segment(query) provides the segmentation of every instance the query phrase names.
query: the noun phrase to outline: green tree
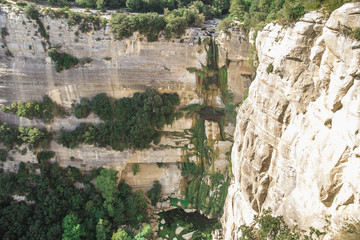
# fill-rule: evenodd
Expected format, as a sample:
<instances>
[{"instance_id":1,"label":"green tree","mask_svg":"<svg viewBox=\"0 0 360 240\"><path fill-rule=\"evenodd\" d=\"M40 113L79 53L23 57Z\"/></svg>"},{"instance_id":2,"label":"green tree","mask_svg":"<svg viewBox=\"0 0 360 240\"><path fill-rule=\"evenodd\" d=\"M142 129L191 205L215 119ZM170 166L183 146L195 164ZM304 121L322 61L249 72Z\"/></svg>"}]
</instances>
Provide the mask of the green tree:
<instances>
[{"instance_id":1,"label":"green tree","mask_svg":"<svg viewBox=\"0 0 360 240\"><path fill-rule=\"evenodd\" d=\"M111 240L132 240L132 239L124 230L120 229L117 230L117 231L113 233Z\"/></svg>"},{"instance_id":2,"label":"green tree","mask_svg":"<svg viewBox=\"0 0 360 240\"><path fill-rule=\"evenodd\" d=\"M20 125L18 129L20 133L21 134L17 137L19 138L23 141L31 144L35 144L39 142L45 136L44 132L43 132L36 128L30 126L26 128L21 125Z\"/></svg>"},{"instance_id":3,"label":"green tree","mask_svg":"<svg viewBox=\"0 0 360 240\"><path fill-rule=\"evenodd\" d=\"M116 173L114 170L110 169L102 169L99 176L97 177L96 182L97 186L105 200L103 204L105 208L108 212L109 216L114 217L115 215L115 203L117 199L119 191L116 186L117 184L117 180Z\"/></svg>"},{"instance_id":4,"label":"green tree","mask_svg":"<svg viewBox=\"0 0 360 240\"><path fill-rule=\"evenodd\" d=\"M135 30L134 29L133 23L131 22L131 18L126 14L122 13L118 13L116 14L112 14L110 21L110 25L114 34L115 38L120 40L124 38L127 38L131 36Z\"/></svg>"},{"instance_id":5,"label":"green tree","mask_svg":"<svg viewBox=\"0 0 360 240\"><path fill-rule=\"evenodd\" d=\"M244 0L230 0L230 4L231 3L229 11L232 16L237 17L240 19L243 19L246 9L246 6Z\"/></svg>"},{"instance_id":6,"label":"green tree","mask_svg":"<svg viewBox=\"0 0 360 240\"><path fill-rule=\"evenodd\" d=\"M146 240L146 237L150 234L152 230L150 225L148 224L144 226L140 233L135 236L134 240Z\"/></svg>"},{"instance_id":7,"label":"green tree","mask_svg":"<svg viewBox=\"0 0 360 240\"><path fill-rule=\"evenodd\" d=\"M100 218L96 226L96 239L99 240L108 240L111 230L110 231L111 226L109 221L105 219L106 220L104 220Z\"/></svg>"},{"instance_id":8,"label":"green tree","mask_svg":"<svg viewBox=\"0 0 360 240\"><path fill-rule=\"evenodd\" d=\"M75 117L79 119L88 117L91 111L91 106L90 102L88 98L81 98L80 103L75 105L74 110Z\"/></svg>"},{"instance_id":9,"label":"green tree","mask_svg":"<svg viewBox=\"0 0 360 240\"><path fill-rule=\"evenodd\" d=\"M181 36L181 35L185 34L186 29L188 25L188 23L186 17L176 17L170 19L167 24L165 30L166 37L169 38L173 37L180 38Z\"/></svg>"},{"instance_id":10,"label":"green tree","mask_svg":"<svg viewBox=\"0 0 360 240\"><path fill-rule=\"evenodd\" d=\"M100 117L100 119L105 120L111 120L113 117L113 110L109 99L106 95L105 93L99 93L101 94L97 94L92 100L91 103L91 107L94 113Z\"/></svg>"},{"instance_id":11,"label":"green tree","mask_svg":"<svg viewBox=\"0 0 360 240\"><path fill-rule=\"evenodd\" d=\"M80 221L76 214L70 213L64 218L63 223L63 229L64 231L62 235L62 239L65 240L80 240L80 239L83 234L82 226L80 225Z\"/></svg>"},{"instance_id":12,"label":"green tree","mask_svg":"<svg viewBox=\"0 0 360 240\"><path fill-rule=\"evenodd\" d=\"M35 5L31 3L32 4L28 4L24 9L24 13L26 17L34 20L37 20L39 16L39 12Z\"/></svg>"},{"instance_id":13,"label":"green tree","mask_svg":"<svg viewBox=\"0 0 360 240\"><path fill-rule=\"evenodd\" d=\"M150 198L152 205L154 205L155 207L156 203L160 200L161 195L161 191L162 187L159 181L157 180L155 180L153 184L153 187L147 192L147 196Z\"/></svg>"}]
</instances>

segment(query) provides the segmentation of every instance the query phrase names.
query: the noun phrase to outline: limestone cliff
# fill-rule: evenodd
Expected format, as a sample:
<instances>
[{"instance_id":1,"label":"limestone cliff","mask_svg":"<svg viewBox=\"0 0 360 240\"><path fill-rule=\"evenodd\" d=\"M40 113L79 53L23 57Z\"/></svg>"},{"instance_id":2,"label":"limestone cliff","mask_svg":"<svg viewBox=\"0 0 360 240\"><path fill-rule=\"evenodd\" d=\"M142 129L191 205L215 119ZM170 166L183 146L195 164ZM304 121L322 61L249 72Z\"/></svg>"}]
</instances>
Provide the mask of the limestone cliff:
<instances>
[{"instance_id":1,"label":"limestone cliff","mask_svg":"<svg viewBox=\"0 0 360 240\"><path fill-rule=\"evenodd\" d=\"M297 223L301 228L313 227L320 228L324 226L326 216L330 215L331 223L336 225L346 217L360 219L359 185L360 173L360 91L360 43L346 34L349 30L360 26L360 2L345 5L333 12L327 21L320 13L310 12L292 26L282 26L272 23L268 24L258 35L256 40L259 62L256 77L250 87L249 96L238 112L234 146L232 152L232 169L234 177L229 190L222 219L225 239L237 239L239 225L251 223L254 214L271 207L275 215L283 215L288 223L293 224Z\"/></svg>"},{"instance_id":2,"label":"limestone cliff","mask_svg":"<svg viewBox=\"0 0 360 240\"><path fill-rule=\"evenodd\" d=\"M7 6L2 3L0 14L0 27L6 30L8 34L2 34L1 39L3 46L0 50L0 104L8 104L14 101L27 101L40 100L43 95L47 94L60 105L68 108L82 97L92 97L99 93L104 93L113 98L127 97L148 87L164 92L177 92L181 100L181 107L195 103L202 103L199 93L195 74L188 71L188 67L199 68L206 62L205 40L209 38L209 31L214 32L218 19L205 23L206 30L191 27L181 39L173 39L169 41L162 37L157 42L147 42L145 37L135 33L132 37L119 41L114 38L109 24L87 33L81 33L76 25L71 27L64 18L52 18L44 13L40 18L49 36L48 41L39 34L37 22L25 17L23 11L14 5ZM163 193L167 195L174 194L178 197L180 190L181 171L178 167L185 153L183 149L185 145L189 145L189 138L183 131L192 127L194 121L190 118L181 118L163 129L163 136L158 146L152 145L150 150L126 150L122 152L82 144L77 149L68 149L52 141L50 149L56 153L55 160L62 166L75 166L84 170L100 167L108 167L122 172L121 177L134 188L150 189L154 180L159 180L163 186ZM243 90L249 86L251 71L244 63L247 58L249 44L244 34L236 28L228 35L222 35L216 39L219 48L219 67L230 61L227 78L228 89L235 93L235 101L241 100ZM72 116L64 118L55 118L51 124L45 124L40 120L19 118L12 114L5 114L0 112L0 121L16 124L29 125L45 128L49 131L56 132L60 129L72 130L82 122L97 124L101 122L93 113L88 118L79 120ZM49 41L52 47L57 46L59 51L68 53L78 58L91 58L92 62L59 72L55 71L54 64L48 56ZM6 161L2 167L7 171L14 171L19 161L36 162L36 157L30 150L23 156L19 152L27 146L22 146L9 152L14 161ZM216 168L226 168L228 164L225 154L233 143L217 139L213 145L218 154ZM132 164L139 164L140 172L133 176ZM233 135L233 127L225 128L228 140ZM215 104L223 106L218 95ZM162 167L157 167L157 162L164 163ZM11 52L11 57L7 52ZM207 124L212 126L217 124Z\"/></svg>"}]
</instances>

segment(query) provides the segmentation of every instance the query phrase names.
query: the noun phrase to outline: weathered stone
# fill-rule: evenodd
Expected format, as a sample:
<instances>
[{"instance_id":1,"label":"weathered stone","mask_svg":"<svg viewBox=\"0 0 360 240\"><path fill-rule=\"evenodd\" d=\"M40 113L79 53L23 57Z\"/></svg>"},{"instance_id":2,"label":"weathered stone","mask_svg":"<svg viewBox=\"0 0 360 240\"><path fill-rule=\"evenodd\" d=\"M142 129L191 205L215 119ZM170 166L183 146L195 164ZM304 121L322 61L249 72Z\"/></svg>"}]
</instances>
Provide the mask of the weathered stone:
<instances>
[{"instance_id":1,"label":"weathered stone","mask_svg":"<svg viewBox=\"0 0 360 240\"><path fill-rule=\"evenodd\" d=\"M191 239L193 235L196 231L195 231L182 235L182 238L185 240L190 240Z\"/></svg>"},{"instance_id":2,"label":"weathered stone","mask_svg":"<svg viewBox=\"0 0 360 240\"><path fill-rule=\"evenodd\" d=\"M236 239L240 236L237 230L241 224L251 224L254 214L271 207L275 215L282 215L289 224L298 224L300 228L306 229L311 226L320 229L326 225L325 216L329 214L332 226L346 218L359 219L360 214L359 189L360 163L359 164L360 128L360 81L356 74L360 65L360 49L352 47L356 41L343 33L341 29L345 25L352 28L360 26L360 3L350 3L333 12L325 25L320 14L312 12L291 27L283 27L272 23L267 25L258 35L256 42L259 60L259 65L255 79L250 87L249 96L238 111L235 140L232 152L232 168L234 176L233 182L229 188L222 220L225 239ZM266 71L269 64L273 65L273 72Z\"/></svg>"},{"instance_id":3,"label":"weathered stone","mask_svg":"<svg viewBox=\"0 0 360 240\"><path fill-rule=\"evenodd\" d=\"M184 229L184 228L180 226L176 228L175 233L177 235L179 235Z\"/></svg>"}]
</instances>

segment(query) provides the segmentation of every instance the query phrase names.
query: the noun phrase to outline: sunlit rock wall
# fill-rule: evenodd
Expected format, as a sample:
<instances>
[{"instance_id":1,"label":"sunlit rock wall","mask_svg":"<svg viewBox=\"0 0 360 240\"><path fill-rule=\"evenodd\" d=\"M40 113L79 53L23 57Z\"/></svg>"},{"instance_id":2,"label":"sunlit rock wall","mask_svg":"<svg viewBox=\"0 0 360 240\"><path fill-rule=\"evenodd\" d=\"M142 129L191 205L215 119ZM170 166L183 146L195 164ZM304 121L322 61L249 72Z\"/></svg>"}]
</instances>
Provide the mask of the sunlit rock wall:
<instances>
[{"instance_id":1,"label":"sunlit rock wall","mask_svg":"<svg viewBox=\"0 0 360 240\"><path fill-rule=\"evenodd\" d=\"M256 40L259 62L256 77L250 88L249 96L238 112L234 146L232 152L232 169L234 176L227 198L222 222L226 239L238 239L240 225L252 223L254 214L271 207L275 215L282 215L289 224L297 224L302 228L314 227L320 229L326 224L327 215L334 227L346 218L360 219L359 195L360 163L360 50L360 43L346 34L348 30L360 26L360 2L345 5L331 14L327 21L318 13L308 13L294 25L286 27L270 23L259 33ZM269 66L273 64L273 72Z\"/></svg>"}]
</instances>

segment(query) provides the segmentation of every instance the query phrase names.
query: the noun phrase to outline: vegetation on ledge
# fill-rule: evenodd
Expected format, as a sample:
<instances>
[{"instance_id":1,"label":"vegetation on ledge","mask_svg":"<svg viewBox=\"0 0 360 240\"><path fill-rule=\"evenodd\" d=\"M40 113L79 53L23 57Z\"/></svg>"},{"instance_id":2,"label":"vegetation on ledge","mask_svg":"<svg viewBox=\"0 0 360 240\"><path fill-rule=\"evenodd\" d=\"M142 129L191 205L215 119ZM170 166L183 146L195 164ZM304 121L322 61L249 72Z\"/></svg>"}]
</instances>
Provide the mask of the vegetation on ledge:
<instances>
[{"instance_id":1,"label":"vegetation on ledge","mask_svg":"<svg viewBox=\"0 0 360 240\"><path fill-rule=\"evenodd\" d=\"M252 28L259 30L263 28L265 24L274 21L276 21L281 24L288 24L299 20L306 12L317 9L320 9L324 11L328 14L340 7L345 3L350 2L355 2L358 0L232 0L229 11L231 17L240 20L244 29L248 31Z\"/></svg>"},{"instance_id":2,"label":"vegetation on ledge","mask_svg":"<svg viewBox=\"0 0 360 240\"><path fill-rule=\"evenodd\" d=\"M46 123L50 123L52 119L56 116L65 116L66 114L65 109L57 104L56 102L52 101L50 97L44 94L42 102L38 102L30 101L25 103L21 101L15 102L12 103L8 106L3 105L1 109L3 112L7 113L11 112L15 114L19 117L24 117L29 119L38 118L42 119Z\"/></svg>"},{"instance_id":3,"label":"vegetation on ledge","mask_svg":"<svg viewBox=\"0 0 360 240\"><path fill-rule=\"evenodd\" d=\"M287 239L299 240L301 239L316 240L323 239L320 237L326 233L322 232L312 227L311 226L308 232L301 230L296 226L291 228L286 224L282 216L273 217L270 209L262 211L262 213L254 216L254 223L250 226L244 225L240 226L239 231L241 231L240 240L259 240L266 239L270 240Z\"/></svg>"},{"instance_id":4,"label":"vegetation on ledge","mask_svg":"<svg viewBox=\"0 0 360 240\"><path fill-rule=\"evenodd\" d=\"M53 48L49 50L48 54L51 59L55 64L55 70L58 72L62 72L65 68L66 70L72 67L73 67L79 63L79 60L75 57L71 55L66 53L62 53L58 52L55 48Z\"/></svg>"},{"instance_id":5,"label":"vegetation on ledge","mask_svg":"<svg viewBox=\"0 0 360 240\"><path fill-rule=\"evenodd\" d=\"M79 125L75 130L68 132L61 130L57 140L61 144L69 148L75 148L81 143L92 144L101 147L111 146L115 150L123 150L127 148L134 148L139 149L148 148L152 140L156 144L159 142L161 135L160 131L165 124L171 124L175 118L175 108L180 102L178 94L161 94L154 90L148 89L142 93L136 93L130 98L122 98L115 101L111 100L104 94L99 94L94 97L91 102L92 111L100 117L105 122L96 126L84 124Z\"/></svg>"}]
</instances>

